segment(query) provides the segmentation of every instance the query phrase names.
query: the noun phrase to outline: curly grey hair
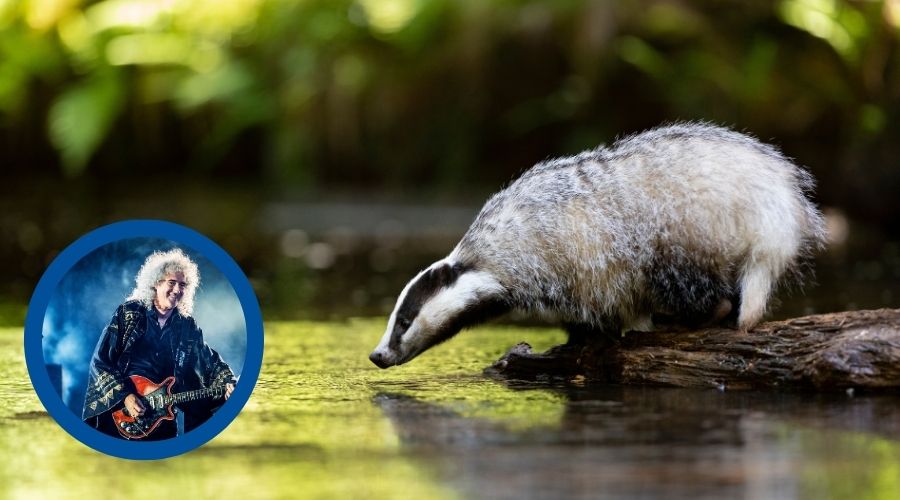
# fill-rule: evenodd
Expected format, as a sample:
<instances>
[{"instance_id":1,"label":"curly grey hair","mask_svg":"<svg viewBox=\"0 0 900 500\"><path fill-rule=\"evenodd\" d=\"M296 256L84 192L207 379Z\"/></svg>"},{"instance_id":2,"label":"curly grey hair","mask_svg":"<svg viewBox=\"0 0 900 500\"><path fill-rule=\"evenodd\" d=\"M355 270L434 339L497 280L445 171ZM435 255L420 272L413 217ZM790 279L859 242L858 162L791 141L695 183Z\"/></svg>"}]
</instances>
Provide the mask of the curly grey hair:
<instances>
[{"instance_id":1,"label":"curly grey hair","mask_svg":"<svg viewBox=\"0 0 900 500\"><path fill-rule=\"evenodd\" d=\"M195 294L200 282L200 275L198 267L181 249L176 248L165 252L156 251L149 255L135 277L135 287L127 300L139 300L148 308L153 307L156 294L156 286L167 274L179 272L184 274L186 285L182 298L176 307L182 315L188 316L192 314Z\"/></svg>"}]
</instances>

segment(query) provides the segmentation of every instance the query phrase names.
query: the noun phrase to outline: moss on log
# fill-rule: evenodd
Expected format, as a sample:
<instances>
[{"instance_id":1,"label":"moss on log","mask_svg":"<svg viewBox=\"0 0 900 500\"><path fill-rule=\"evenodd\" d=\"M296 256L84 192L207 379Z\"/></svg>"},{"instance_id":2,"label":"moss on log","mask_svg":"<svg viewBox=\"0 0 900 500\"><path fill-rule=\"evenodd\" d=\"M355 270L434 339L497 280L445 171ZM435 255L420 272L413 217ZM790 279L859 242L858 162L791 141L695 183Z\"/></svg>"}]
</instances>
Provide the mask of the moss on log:
<instances>
[{"instance_id":1,"label":"moss on log","mask_svg":"<svg viewBox=\"0 0 900 500\"><path fill-rule=\"evenodd\" d=\"M900 391L900 308L825 314L764 323L747 332L718 328L686 332L629 332L619 339L581 345L560 345L540 354L533 353L527 344L518 344L485 371L487 375L503 378L533 379L543 377L583 377L594 381L632 385L657 385L683 387L713 387L721 389L792 389L825 391L855 388L866 390Z\"/></svg>"}]
</instances>

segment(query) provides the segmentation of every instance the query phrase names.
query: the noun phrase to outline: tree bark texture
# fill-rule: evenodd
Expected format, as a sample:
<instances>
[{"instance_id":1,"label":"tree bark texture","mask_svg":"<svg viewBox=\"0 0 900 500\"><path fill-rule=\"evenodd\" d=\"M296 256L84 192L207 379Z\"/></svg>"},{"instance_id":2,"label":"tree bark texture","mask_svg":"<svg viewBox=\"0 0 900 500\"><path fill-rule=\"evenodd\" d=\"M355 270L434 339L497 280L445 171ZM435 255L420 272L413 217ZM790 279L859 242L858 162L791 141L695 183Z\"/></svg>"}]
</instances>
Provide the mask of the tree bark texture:
<instances>
[{"instance_id":1,"label":"tree bark texture","mask_svg":"<svg viewBox=\"0 0 900 500\"><path fill-rule=\"evenodd\" d=\"M629 385L655 385L685 387L713 387L721 389L793 389L822 391L856 389L895 392L900 390L900 308L824 314L764 323L747 332L729 329L715 328L686 332L629 332L619 339L580 345L565 344L536 355L526 343L518 344L484 372L491 376L512 379L531 379L545 377L585 378L596 381Z\"/></svg>"}]
</instances>

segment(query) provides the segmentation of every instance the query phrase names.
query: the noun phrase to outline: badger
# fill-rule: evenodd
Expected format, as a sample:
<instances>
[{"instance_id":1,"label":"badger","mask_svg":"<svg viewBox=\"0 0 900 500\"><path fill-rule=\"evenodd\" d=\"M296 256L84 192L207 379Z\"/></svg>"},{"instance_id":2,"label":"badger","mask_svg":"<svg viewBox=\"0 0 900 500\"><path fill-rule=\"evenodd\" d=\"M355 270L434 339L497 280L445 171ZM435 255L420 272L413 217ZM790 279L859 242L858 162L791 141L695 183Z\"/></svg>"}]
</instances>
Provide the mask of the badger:
<instances>
[{"instance_id":1,"label":"badger","mask_svg":"<svg viewBox=\"0 0 900 500\"><path fill-rule=\"evenodd\" d=\"M490 198L452 252L416 275L401 291L382 338L369 359L380 368L403 364L466 328L514 309L560 321L573 339L584 340L592 335L653 330L654 321L695 327L713 322L746 330L761 321L774 288L787 276L797 275L810 254L824 245L824 218L810 199L815 180L775 148L742 133L705 123L677 123L634 135L574 156L544 161L533 167Z\"/></svg>"}]
</instances>

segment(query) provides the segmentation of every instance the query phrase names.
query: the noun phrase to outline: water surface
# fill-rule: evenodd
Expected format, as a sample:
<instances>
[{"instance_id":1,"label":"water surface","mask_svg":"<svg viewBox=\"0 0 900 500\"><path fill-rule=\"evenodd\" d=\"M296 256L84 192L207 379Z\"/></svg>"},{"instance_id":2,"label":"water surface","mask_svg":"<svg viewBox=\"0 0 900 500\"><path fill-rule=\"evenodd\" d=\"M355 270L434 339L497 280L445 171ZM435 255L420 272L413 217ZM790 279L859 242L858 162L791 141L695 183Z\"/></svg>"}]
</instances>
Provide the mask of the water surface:
<instances>
[{"instance_id":1,"label":"water surface","mask_svg":"<svg viewBox=\"0 0 900 500\"><path fill-rule=\"evenodd\" d=\"M561 331L491 326L467 332L402 367L379 371L365 358L382 333L383 319L340 322L287 322L267 324L265 358L257 388L241 415L222 434L200 449L172 459L149 462L125 461L97 453L71 438L44 411L27 381L20 329L0 329L0 364L4 381L0 388L0 497L16 498L102 496L129 497L244 495L250 498L559 498L638 497L779 498L897 498L900 493L900 396L820 395L578 385L561 381L503 383L482 377L481 370L517 341L526 340L541 350L564 340Z\"/></svg>"}]
</instances>

